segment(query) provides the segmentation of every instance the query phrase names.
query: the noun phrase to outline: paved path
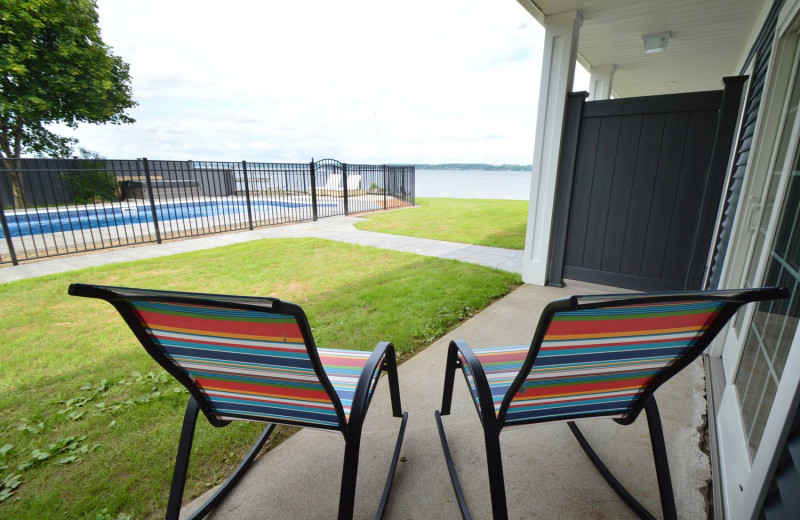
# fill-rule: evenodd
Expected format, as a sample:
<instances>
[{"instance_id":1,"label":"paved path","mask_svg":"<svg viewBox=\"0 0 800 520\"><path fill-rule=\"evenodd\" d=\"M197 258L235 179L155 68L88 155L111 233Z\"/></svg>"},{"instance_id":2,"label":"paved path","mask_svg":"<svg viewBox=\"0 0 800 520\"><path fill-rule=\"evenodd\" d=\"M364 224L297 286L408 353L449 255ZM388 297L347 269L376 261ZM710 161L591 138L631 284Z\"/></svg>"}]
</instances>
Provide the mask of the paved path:
<instances>
[{"instance_id":1,"label":"paved path","mask_svg":"<svg viewBox=\"0 0 800 520\"><path fill-rule=\"evenodd\" d=\"M83 268L144 259L206 249L266 238L295 238L310 237L323 238L356 244L463 261L520 273L522 269L523 251L479 246L371 232L358 230L352 225L364 219L347 216L338 216L325 218L312 222L262 228L251 231L225 233L189 239L168 241L161 244L128 247L54 258L0 268L0 283L74 270Z\"/></svg>"}]
</instances>

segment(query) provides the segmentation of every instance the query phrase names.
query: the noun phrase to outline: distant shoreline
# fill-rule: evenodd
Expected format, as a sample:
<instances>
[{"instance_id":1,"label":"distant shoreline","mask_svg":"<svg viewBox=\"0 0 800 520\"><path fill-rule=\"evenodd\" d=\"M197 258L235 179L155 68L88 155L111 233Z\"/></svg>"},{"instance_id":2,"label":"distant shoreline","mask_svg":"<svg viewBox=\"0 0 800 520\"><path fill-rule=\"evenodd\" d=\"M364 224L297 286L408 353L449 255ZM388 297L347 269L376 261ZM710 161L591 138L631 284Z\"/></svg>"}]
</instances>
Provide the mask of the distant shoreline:
<instances>
[{"instance_id":1,"label":"distant shoreline","mask_svg":"<svg viewBox=\"0 0 800 520\"><path fill-rule=\"evenodd\" d=\"M526 200L530 197L531 171L485 170L468 169L458 170L427 170L416 167L415 197L488 199Z\"/></svg>"},{"instance_id":2,"label":"distant shoreline","mask_svg":"<svg viewBox=\"0 0 800 520\"><path fill-rule=\"evenodd\" d=\"M451 164L418 164L414 165L416 169L425 170L472 170L495 171L529 171L532 169L532 165L501 165L479 164L467 164L453 163Z\"/></svg>"}]
</instances>

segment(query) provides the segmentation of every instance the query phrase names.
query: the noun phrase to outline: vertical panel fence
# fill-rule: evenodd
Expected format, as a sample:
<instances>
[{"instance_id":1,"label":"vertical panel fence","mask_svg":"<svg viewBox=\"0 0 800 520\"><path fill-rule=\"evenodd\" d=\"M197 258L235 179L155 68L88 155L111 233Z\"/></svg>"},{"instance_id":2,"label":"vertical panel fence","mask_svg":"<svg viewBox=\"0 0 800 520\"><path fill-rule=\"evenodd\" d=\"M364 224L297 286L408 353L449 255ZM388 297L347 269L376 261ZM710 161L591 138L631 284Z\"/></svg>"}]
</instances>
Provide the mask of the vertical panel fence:
<instances>
[{"instance_id":1,"label":"vertical panel fence","mask_svg":"<svg viewBox=\"0 0 800 520\"><path fill-rule=\"evenodd\" d=\"M324 217L391 209L415 204L415 170L413 166L367 165L346 164L330 159L307 163L205 162L191 161L155 161L146 159L132 160L78 159L0 159L0 264L17 264L21 261L129 245L145 244L230 231L312 220Z\"/></svg>"}]
</instances>

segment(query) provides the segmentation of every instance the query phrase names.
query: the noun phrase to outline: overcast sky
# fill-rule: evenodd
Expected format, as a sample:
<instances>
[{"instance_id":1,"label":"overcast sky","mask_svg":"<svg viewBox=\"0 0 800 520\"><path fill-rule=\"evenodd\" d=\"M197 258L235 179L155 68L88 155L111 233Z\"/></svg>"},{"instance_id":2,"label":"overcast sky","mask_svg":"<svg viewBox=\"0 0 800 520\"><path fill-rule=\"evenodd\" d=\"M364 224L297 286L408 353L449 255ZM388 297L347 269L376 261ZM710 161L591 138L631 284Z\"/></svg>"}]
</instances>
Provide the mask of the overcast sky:
<instances>
[{"instance_id":1,"label":"overcast sky","mask_svg":"<svg viewBox=\"0 0 800 520\"><path fill-rule=\"evenodd\" d=\"M102 37L131 67L133 93L139 104L130 114L138 121L131 125L82 126L76 133L63 128L63 133L80 138L80 145L109 158L129 158L301 162L329 157L352 163L430 163L467 162L531 164L541 61L543 29L515 0L408 0L401 2L378 0L209 1L205 0L98 0Z\"/></svg>"}]
</instances>

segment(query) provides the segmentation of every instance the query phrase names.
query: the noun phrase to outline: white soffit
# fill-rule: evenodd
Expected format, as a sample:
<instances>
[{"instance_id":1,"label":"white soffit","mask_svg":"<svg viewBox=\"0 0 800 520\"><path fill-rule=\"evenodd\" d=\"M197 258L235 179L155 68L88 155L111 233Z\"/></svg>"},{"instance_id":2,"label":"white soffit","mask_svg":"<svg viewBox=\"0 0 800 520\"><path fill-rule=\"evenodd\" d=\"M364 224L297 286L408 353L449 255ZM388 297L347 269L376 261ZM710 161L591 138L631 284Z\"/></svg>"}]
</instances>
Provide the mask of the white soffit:
<instances>
[{"instance_id":1,"label":"white soffit","mask_svg":"<svg viewBox=\"0 0 800 520\"><path fill-rule=\"evenodd\" d=\"M584 21L580 32L579 54L590 66L616 65L613 89L620 97L628 97L720 89L722 77L738 74L743 57L748 50L755 33L772 4L772 0L680 0L676 1L634 0L518 0L540 23L544 17L568 11L578 10L582 12ZM641 36L668 31L672 34L666 51L656 54L645 54Z\"/></svg>"}]
</instances>

